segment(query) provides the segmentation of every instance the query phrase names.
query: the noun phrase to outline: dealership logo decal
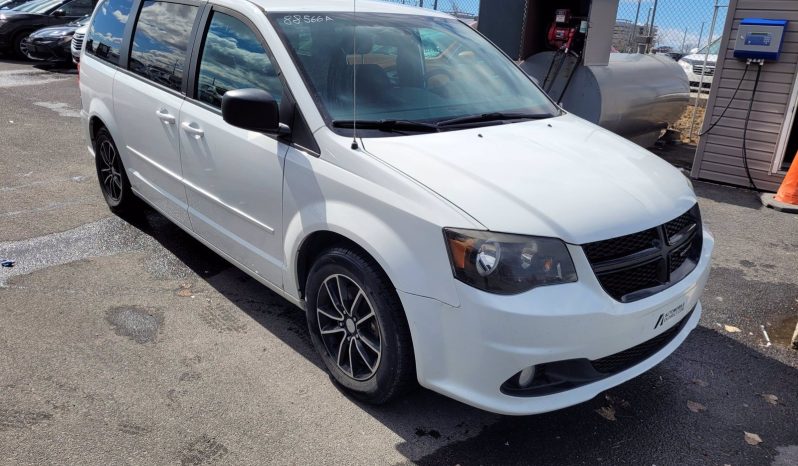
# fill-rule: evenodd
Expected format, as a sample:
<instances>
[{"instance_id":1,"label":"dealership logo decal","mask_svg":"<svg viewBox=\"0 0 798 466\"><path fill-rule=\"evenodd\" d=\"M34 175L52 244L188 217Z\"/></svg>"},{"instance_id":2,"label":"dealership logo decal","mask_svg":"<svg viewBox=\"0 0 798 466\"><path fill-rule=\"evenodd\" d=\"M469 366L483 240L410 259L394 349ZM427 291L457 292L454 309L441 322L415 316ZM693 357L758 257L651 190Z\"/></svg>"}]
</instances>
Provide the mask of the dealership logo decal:
<instances>
[{"instance_id":1,"label":"dealership logo decal","mask_svg":"<svg viewBox=\"0 0 798 466\"><path fill-rule=\"evenodd\" d=\"M665 324L683 311L685 307L684 302L677 307L667 312L660 314L654 327L656 329Z\"/></svg>"}]
</instances>

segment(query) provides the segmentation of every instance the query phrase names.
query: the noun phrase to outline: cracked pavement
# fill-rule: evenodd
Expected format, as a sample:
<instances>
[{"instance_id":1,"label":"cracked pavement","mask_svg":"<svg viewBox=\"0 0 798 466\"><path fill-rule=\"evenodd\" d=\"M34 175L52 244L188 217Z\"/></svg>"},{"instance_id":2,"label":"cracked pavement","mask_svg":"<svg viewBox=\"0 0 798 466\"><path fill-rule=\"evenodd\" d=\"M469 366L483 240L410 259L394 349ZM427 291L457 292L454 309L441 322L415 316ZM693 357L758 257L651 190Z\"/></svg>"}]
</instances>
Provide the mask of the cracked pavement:
<instances>
[{"instance_id":1,"label":"cracked pavement","mask_svg":"<svg viewBox=\"0 0 798 466\"><path fill-rule=\"evenodd\" d=\"M798 217L763 209L751 191L695 182L706 223L717 237L715 263L704 299L705 312L700 326L674 355L653 370L586 403L557 412L527 417L505 417L483 412L422 389L389 406L375 408L355 402L332 386L309 342L302 314L151 210L128 220L112 216L103 203L75 112L80 108L76 74L0 59L0 256L17 260L16 267L0 271L0 463L95 464L244 464L275 463L376 464L413 462L423 464L637 464L798 465L798 353L786 347L798 316ZM743 432L758 433L763 443L749 446ZM699 403L705 409L691 412L687 402ZM763 328L773 343L767 347ZM741 330L730 334L725 325Z\"/></svg>"}]
</instances>

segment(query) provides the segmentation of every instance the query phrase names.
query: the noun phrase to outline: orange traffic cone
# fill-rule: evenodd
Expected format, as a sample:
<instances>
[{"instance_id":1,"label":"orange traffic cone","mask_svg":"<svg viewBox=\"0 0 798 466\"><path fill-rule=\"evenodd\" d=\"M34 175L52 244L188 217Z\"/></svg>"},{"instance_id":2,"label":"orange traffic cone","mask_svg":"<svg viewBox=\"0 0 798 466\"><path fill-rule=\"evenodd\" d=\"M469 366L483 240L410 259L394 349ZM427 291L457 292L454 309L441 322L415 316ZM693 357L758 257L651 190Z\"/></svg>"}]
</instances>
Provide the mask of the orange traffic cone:
<instances>
[{"instance_id":1,"label":"orange traffic cone","mask_svg":"<svg viewBox=\"0 0 798 466\"><path fill-rule=\"evenodd\" d=\"M762 196L762 200L765 205L780 211L791 213L798 213L798 154L792 164L776 195L767 193Z\"/></svg>"}]
</instances>

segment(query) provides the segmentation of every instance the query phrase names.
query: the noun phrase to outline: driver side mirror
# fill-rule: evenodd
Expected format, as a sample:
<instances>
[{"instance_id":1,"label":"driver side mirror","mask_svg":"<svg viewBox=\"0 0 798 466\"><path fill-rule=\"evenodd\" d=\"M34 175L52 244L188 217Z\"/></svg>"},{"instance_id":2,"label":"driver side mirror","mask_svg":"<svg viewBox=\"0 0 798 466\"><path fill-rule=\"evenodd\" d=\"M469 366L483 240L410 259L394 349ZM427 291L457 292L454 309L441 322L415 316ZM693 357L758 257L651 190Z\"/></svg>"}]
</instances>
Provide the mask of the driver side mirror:
<instances>
[{"instance_id":1,"label":"driver side mirror","mask_svg":"<svg viewBox=\"0 0 798 466\"><path fill-rule=\"evenodd\" d=\"M287 125L280 123L280 115L278 103L270 93L261 89L241 89L227 91L222 98L222 116L225 122L233 126L252 131L280 135L289 133L290 129Z\"/></svg>"},{"instance_id":2,"label":"driver side mirror","mask_svg":"<svg viewBox=\"0 0 798 466\"><path fill-rule=\"evenodd\" d=\"M66 16L66 11L62 9L56 9L52 14L52 16L57 17L62 17Z\"/></svg>"}]
</instances>

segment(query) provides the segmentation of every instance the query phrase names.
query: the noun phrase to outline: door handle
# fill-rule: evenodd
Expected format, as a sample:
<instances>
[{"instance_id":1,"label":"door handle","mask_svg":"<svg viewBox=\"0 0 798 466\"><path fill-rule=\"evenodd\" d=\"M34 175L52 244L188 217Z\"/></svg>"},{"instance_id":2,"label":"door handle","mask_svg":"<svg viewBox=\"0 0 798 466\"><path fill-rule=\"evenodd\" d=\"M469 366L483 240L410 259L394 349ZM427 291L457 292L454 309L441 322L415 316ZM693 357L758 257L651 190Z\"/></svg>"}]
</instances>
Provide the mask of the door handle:
<instances>
[{"instance_id":1,"label":"door handle","mask_svg":"<svg viewBox=\"0 0 798 466\"><path fill-rule=\"evenodd\" d=\"M204 131L198 127L194 126L194 123L184 122L181 125L182 129L187 133L193 135L196 139L201 139L204 135Z\"/></svg>"},{"instance_id":2,"label":"door handle","mask_svg":"<svg viewBox=\"0 0 798 466\"><path fill-rule=\"evenodd\" d=\"M165 109L160 109L156 111L156 114L159 118L164 124L174 124L176 121L176 117L167 112L169 111Z\"/></svg>"}]
</instances>

